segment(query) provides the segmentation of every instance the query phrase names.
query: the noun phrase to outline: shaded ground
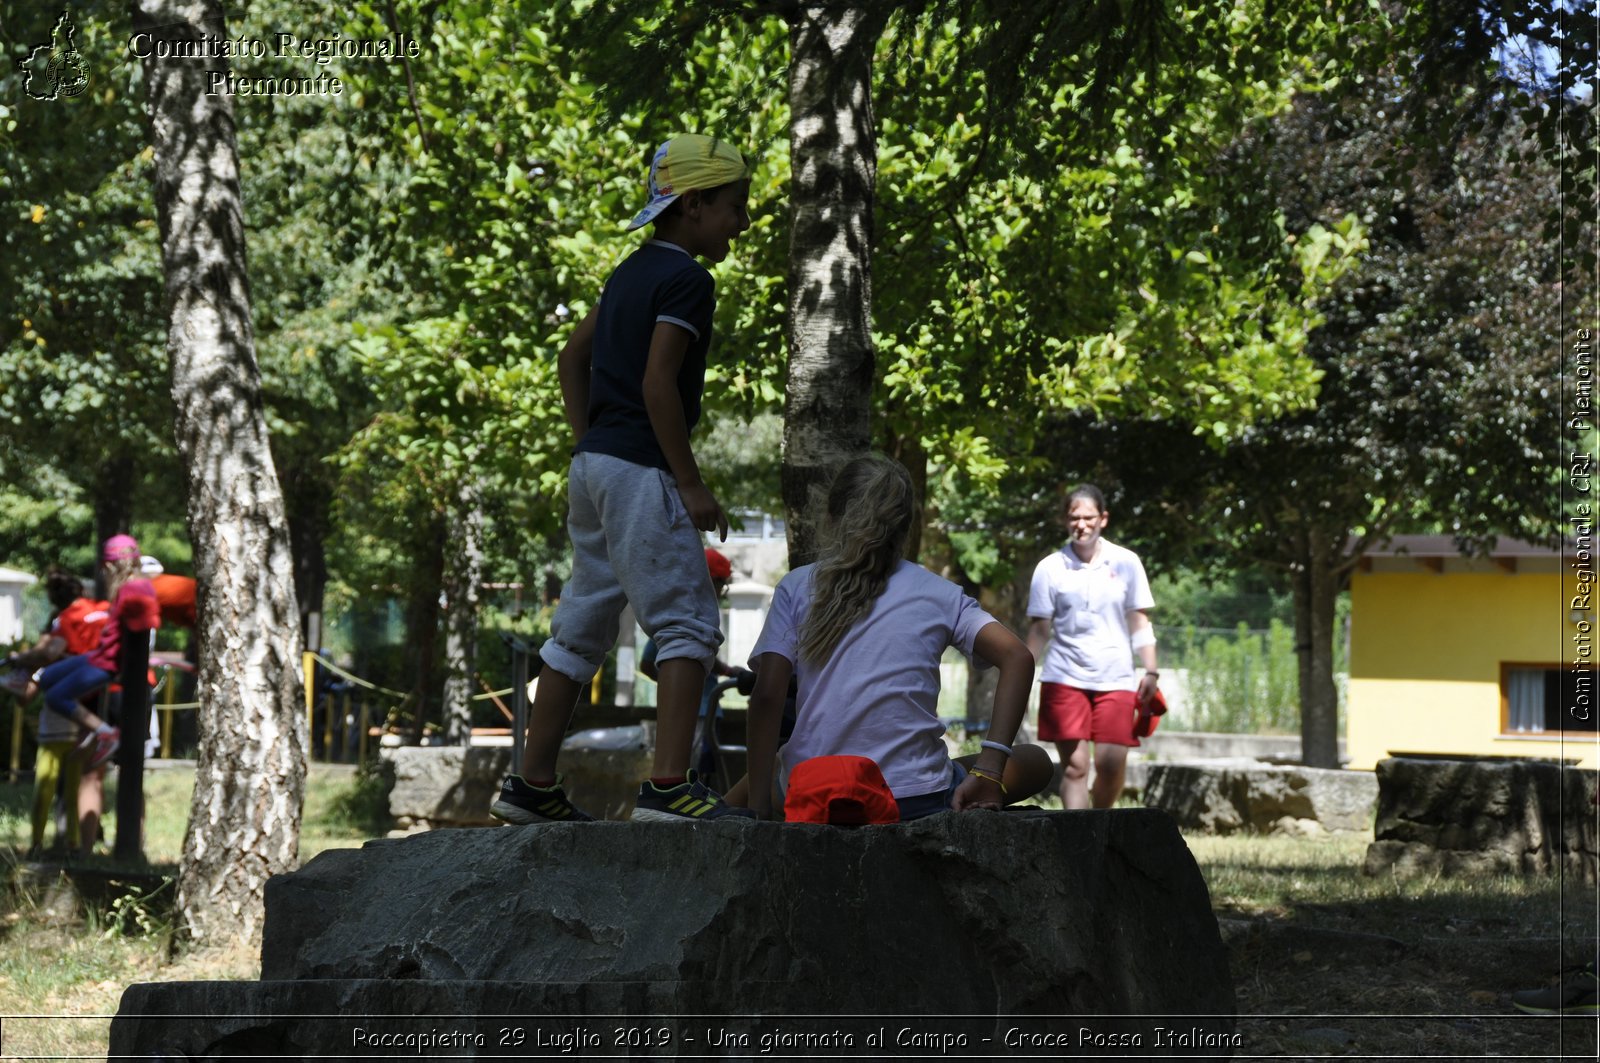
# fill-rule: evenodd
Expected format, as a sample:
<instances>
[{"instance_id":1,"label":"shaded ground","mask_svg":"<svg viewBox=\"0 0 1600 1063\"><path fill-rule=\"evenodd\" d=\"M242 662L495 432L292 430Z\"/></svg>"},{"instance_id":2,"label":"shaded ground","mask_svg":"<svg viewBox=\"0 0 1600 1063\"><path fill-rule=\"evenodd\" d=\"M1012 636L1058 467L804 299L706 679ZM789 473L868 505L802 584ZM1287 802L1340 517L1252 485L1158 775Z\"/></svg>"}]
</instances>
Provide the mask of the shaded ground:
<instances>
[{"instance_id":1,"label":"shaded ground","mask_svg":"<svg viewBox=\"0 0 1600 1063\"><path fill-rule=\"evenodd\" d=\"M1238 1000L1242 1044L1236 1058L1523 1059L1595 1058L1597 1019L1527 1016L1510 1005L1511 992L1550 984L1561 965L1594 956L1596 937L1594 885L1501 878L1474 880L1367 878L1356 869L1367 838L1321 841L1190 839L1207 877L1230 958Z\"/></svg>"},{"instance_id":2,"label":"shaded ground","mask_svg":"<svg viewBox=\"0 0 1600 1063\"><path fill-rule=\"evenodd\" d=\"M1596 1057L1596 1020L1526 1016L1510 1007L1510 993L1547 983L1562 964L1592 956L1597 938L1594 885L1501 877L1464 880L1365 876L1358 870L1369 836L1310 839L1190 836L1229 950L1238 1005L1241 1059L1555 1059ZM255 979L259 964L250 951L182 955L175 962L164 953L169 907L158 894L150 902L93 913L52 913L48 892L10 890L0 911L0 1015L48 1018L4 1021L0 1057L91 1058L104 1050L110 1017L126 985L139 980ZM23 813L20 797L0 787L0 821ZM21 858L22 823L11 823L13 865ZM307 820L331 817L345 824L364 818L344 808L338 816L318 812ZM1069 1052L1069 1058L1098 1058L1088 1050ZM338 795L361 806L362 793Z\"/></svg>"}]
</instances>

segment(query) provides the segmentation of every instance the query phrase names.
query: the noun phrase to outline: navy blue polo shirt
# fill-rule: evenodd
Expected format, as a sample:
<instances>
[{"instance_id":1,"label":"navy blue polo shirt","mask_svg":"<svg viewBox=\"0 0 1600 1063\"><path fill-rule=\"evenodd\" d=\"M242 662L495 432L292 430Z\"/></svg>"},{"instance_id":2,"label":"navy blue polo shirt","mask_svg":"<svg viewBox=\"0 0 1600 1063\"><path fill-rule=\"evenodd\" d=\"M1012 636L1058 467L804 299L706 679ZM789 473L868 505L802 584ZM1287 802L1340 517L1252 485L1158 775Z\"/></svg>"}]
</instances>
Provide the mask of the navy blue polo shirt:
<instances>
[{"instance_id":1,"label":"navy blue polo shirt","mask_svg":"<svg viewBox=\"0 0 1600 1063\"><path fill-rule=\"evenodd\" d=\"M625 259L609 277L600 298L592 355L588 414L589 428L573 452L600 452L642 465L671 470L651 426L641 391L652 333L660 321L684 328L692 336L676 381L686 425L691 431L699 419L715 301L712 275L680 246L651 238Z\"/></svg>"}]
</instances>

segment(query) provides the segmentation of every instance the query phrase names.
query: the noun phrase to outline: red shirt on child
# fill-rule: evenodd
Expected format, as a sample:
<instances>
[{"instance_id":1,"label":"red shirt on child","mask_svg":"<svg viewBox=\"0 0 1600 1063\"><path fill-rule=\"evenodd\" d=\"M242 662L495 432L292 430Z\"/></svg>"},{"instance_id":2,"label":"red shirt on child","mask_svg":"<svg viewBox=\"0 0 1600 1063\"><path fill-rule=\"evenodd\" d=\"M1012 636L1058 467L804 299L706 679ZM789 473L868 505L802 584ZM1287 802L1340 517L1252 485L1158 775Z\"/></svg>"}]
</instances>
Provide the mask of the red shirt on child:
<instances>
[{"instance_id":1,"label":"red shirt on child","mask_svg":"<svg viewBox=\"0 0 1600 1063\"><path fill-rule=\"evenodd\" d=\"M52 623L52 633L65 640L65 655L71 656L90 652L98 646L102 630L110 619L109 603L80 596L61 611Z\"/></svg>"}]
</instances>

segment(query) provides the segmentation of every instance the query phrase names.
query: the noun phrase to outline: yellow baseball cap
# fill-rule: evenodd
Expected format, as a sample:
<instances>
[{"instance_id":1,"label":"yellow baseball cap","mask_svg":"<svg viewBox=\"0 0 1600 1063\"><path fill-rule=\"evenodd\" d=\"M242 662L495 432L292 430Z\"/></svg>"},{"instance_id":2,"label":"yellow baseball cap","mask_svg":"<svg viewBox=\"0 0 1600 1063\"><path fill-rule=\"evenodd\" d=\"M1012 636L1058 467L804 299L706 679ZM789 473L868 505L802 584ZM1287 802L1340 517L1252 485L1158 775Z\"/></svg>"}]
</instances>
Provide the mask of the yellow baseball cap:
<instances>
[{"instance_id":1,"label":"yellow baseball cap","mask_svg":"<svg viewBox=\"0 0 1600 1063\"><path fill-rule=\"evenodd\" d=\"M748 171L740 152L724 140L697 134L686 134L675 137L660 145L653 156L647 183L650 198L647 204L626 227L630 232L652 221L683 193L691 190L713 188L746 178Z\"/></svg>"}]
</instances>

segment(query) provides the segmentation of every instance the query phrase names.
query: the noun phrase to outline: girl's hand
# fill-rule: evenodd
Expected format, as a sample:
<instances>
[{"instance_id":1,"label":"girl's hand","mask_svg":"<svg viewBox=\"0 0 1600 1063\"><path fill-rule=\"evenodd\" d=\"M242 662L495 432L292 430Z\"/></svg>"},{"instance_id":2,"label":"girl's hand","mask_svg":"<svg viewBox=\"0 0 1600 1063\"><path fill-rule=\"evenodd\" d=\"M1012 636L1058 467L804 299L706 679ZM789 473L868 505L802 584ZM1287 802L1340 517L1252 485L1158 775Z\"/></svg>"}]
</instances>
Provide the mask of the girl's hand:
<instances>
[{"instance_id":1,"label":"girl's hand","mask_svg":"<svg viewBox=\"0 0 1600 1063\"><path fill-rule=\"evenodd\" d=\"M998 783L986 778L969 773L958 787L952 799L952 809L959 812L977 809L996 810L1003 808L1003 795Z\"/></svg>"},{"instance_id":2,"label":"girl's hand","mask_svg":"<svg viewBox=\"0 0 1600 1063\"><path fill-rule=\"evenodd\" d=\"M1155 696L1158 684L1158 673L1153 671L1146 671L1140 680L1136 695L1137 707L1142 710L1148 708Z\"/></svg>"}]
</instances>

